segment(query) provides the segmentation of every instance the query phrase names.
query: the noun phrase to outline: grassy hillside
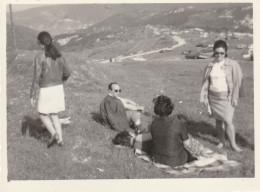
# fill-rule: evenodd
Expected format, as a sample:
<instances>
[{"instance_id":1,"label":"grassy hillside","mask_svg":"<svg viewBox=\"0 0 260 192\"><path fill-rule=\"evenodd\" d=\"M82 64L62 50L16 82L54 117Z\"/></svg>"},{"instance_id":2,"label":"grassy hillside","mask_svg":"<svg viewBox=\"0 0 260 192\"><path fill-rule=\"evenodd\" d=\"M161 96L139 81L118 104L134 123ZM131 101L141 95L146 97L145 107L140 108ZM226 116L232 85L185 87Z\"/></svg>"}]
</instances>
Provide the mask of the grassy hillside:
<instances>
[{"instance_id":1,"label":"grassy hillside","mask_svg":"<svg viewBox=\"0 0 260 192\"><path fill-rule=\"evenodd\" d=\"M126 55L135 54L141 51L145 52L148 51L172 46L177 43L172 39L170 35L159 35L155 34L151 28L141 27L131 28L118 30L114 29L109 29L104 31L82 34L72 34L74 35L78 35L78 37L73 39L67 44L61 47L67 51L73 51L82 52L91 59L107 59L111 57L117 57L121 55L125 56ZM57 36L56 39L63 39L64 36Z\"/></svg>"},{"instance_id":2,"label":"grassy hillside","mask_svg":"<svg viewBox=\"0 0 260 192\"><path fill-rule=\"evenodd\" d=\"M32 62L37 52L36 41L37 30L16 26L17 50L11 48L12 43L10 26L7 25L7 135L8 180L12 180L115 179L177 178L162 172L153 166L135 157L133 150L125 148L116 148L110 143L117 133L100 124L99 104L107 92L108 83L114 81L120 83L122 90L122 96L131 99L144 106L148 112L141 118L145 125L149 124L152 120L153 107L152 100L155 96L162 93L173 98L175 105L175 114L180 113L188 117L189 121L187 125L189 132L203 144L213 150L218 151L215 146L217 142L213 119L208 117L206 109L199 102L199 97L203 69L210 60L187 60L182 53L185 50L195 50L197 43L211 43L220 38L218 33L210 31L210 26L219 25L216 29L220 31L228 25L232 26L230 19L223 19L220 15L228 16L230 9L234 17L243 19L248 14L252 13L252 9L246 4L236 4L235 9L233 4L186 4L130 5L66 5L33 9L29 12L17 13L19 17L26 16L26 21L34 20L31 24L41 29L46 25L58 26L52 19L67 19L72 18L82 23L93 21L96 25L73 33L54 36L55 43L66 42L58 47L64 54L73 72L69 81L65 84L66 104L66 111L61 113L60 117L71 117L72 123L63 127L65 145L61 149L57 146L47 149L46 145L50 135L40 122L36 109L30 106L29 89L31 84L33 67ZM236 48L238 44L253 44L253 37L244 37L240 39L228 39L229 49L229 57L239 61L245 77L246 97L240 100L235 112L234 123L236 127L238 145L244 149L244 153L235 153L228 144L224 149L229 159L242 162L243 166L235 170L223 172L204 172L197 175L182 176L194 178L227 178L245 177L250 178L255 176L254 115L254 86L253 61L242 61L242 54L245 50ZM144 56L144 61L132 61L133 58L111 63L101 63L100 60L120 56L125 56L157 49L156 53ZM209 33L208 37L201 37L201 31L181 29L188 28L200 27L201 21L205 22L203 26L207 28ZM173 50L162 50L178 43L172 36L181 37L185 44ZM180 29L171 28L172 24L179 25ZM59 31L65 32L62 27L67 25L60 24ZM38 20L42 20L43 25L39 26ZM209 14L213 8L217 11Z\"/></svg>"},{"instance_id":3,"label":"grassy hillside","mask_svg":"<svg viewBox=\"0 0 260 192\"><path fill-rule=\"evenodd\" d=\"M29 50L36 49L37 47L37 40L36 40L38 33L37 31L30 29L26 27L20 26L15 26L14 29L15 30L16 42L17 49ZM13 48L13 39L12 34L11 25L7 24L6 26L7 36L7 42L6 49L8 50Z\"/></svg>"},{"instance_id":4,"label":"grassy hillside","mask_svg":"<svg viewBox=\"0 0 260 192\"><path fill-rule=\"evenodd\" d=\"M122 90L122 96L134 100L138 103L144 105L149 113L153 112L152 99L158 94L163 93L173 98L175 105L175 113L181 113L187 116L189 120L188 128L195 138L212 150L217 150L215 146L217 142L214 126L214 120L208 117L206 109L199 102L199 95L203 70L209 60L186 60L174 61L174 55L169 58L152 61L141 62L128 61L120 63L114 63L102 64L89 62L84 55L73 53L64 53L73 72L71 77L65 86L66 100L66 111L61 113L61 117L70 116L72 123L68 126L63 126L63 130L65 145L61 148L55 146L47 150L46 143L49 136L45 129L41 127L36 110L30 106L29 91L32 75L32 60L37 52L25 52L22 60L15 60L7 66L7 124L8 180L23 180L90 179L129 179L162 178L179 178L174 176L163 173L153 166L135 157L132 149L116 148L111 145L111 141L117 133L100 124L98 112L100 102L107 93L107 84L112 81L116 81L120 83ZM229 158L243 163L242 167L235 170L223 172L204 172L197 175L182 176L196 178L218 178L255 177L254 156L254 93L253 88L254 82L252 61L239 61L244 74L247 96L239 101L239 105L236 110L234 121L236 128L238 145L243 148L244 152L239 154L231 150L229 146L224 148ZM142 120L145 124L151 122L151 116L143 116ZM27 124L31 125L31 129L22 126Z\"/></svg>"}]
</instances>

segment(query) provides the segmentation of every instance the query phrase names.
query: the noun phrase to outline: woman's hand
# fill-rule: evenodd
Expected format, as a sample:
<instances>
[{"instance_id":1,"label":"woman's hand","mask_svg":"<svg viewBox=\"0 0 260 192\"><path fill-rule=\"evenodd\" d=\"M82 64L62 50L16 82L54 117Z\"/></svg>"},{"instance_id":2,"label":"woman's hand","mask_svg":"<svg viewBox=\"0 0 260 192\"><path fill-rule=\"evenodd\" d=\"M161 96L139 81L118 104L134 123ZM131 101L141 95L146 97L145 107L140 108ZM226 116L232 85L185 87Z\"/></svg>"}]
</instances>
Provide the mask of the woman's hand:
<instances>
[{"instance_id":1,"label":"woman's hand","mask_svg":"<svg viewBox=\"0 0 260 192\"><path fill-rule=\"evenodd\" d=\"M233 99L231 104L233 105L231 106L237 106L238 102L235 98L234 101Z\"/></svg>"},{"instance_id":2,"label":"woman's hand","mask_svg":"<svg viewBox=\"0 0 260 192\"><path fill-rule=\"evenodd\" d=\"M238 102L238 100L236 99L232 99L231 95L230 97L229 95L228 100L231 104L233 106L237 106Z\"/></svg>"},{"instance_id":3,"label":"woman's hand","mask_svg":"<svg viewBox=\"0 0 260 192\"><path fill-rule=\"evenodd\" d=\"M207 107L209 106L208 98L208 94L205 94L204 97L204 106Z\"/></svg>"},{"instance_id":4,"label":"woman's hand","mask_svg":"<svg viewBox=\"0 0 260 192\"><path fill-rule=\"evenodd\" d=\"M208 101L205 101L204 104L205 107L208 107L209 103L208 105Z\"/></svg>"},{"instance_id":5,"label":"woman's hand","mask_svg":"<svg viewBox=\"0 0 260 192\"><path fill-rule=\"evenodd\" d=\"M190 146L190 139L186 139L188 140L183 141L184 146Z\"/></svg>"},{"instance_id":6,"label":"woman's hand","mask_svg":"<svg viewBox=\"0 0 260 192\"><path fill-rule=\"evenodd\" d=\"M204 106L208 108L209 107L209 103L208 99L205 99L204 104Z\"/></svg>"},{"instance_id":7,"label":"woman's hand","mask_svg":"<svg viewBox=\"0 0 260 192\"><path fill-rule=\"evenodd\" d=\"M36 99L35 98L31 98L31 103L32 107L35 107L36 101Z\"/></svg>"}]
</instances>

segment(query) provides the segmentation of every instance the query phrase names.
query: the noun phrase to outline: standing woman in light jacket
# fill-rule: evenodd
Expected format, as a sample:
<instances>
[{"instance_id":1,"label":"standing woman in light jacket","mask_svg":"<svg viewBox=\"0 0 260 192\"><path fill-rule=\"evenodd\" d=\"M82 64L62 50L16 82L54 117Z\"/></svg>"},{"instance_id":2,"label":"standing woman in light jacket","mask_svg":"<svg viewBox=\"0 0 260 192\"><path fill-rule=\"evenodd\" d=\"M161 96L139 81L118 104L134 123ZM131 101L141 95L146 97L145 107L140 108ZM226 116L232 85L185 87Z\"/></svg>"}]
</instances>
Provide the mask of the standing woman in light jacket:
<instances>
[{"instance_id":1,"label":"standing woman in light jacket","mask_svg":"<svg viewBox=\"0 0 260 192\"><path fill-rule=\"evenodd\" d=\"M51 134L51 138L50 139L47 147L52 146L56 141L59 146L63 146L61 123L58 116L58 112L65 111L65 104L63 84L70 76L70 71L63 56L52 43L52 38L48 32L42 31L44 32L39 33L37 39L38 39L38 43L44 51L40 53L35 57L34 64L33 80L30 92L31 103L34 108L36 101L36 91L38 87L40 88L38 101L37 108L41 120Z\"/></svg>"},{"instance_id":2,"label":"standing woman in light jacket","mask_svg":"<svg viewBox=\"0 0 260 192\"><path fill-rule=\"evenodd\" d=\"M226 42L222 40L219 40L214 43L213 49L215 58L214 61L207 65L204 75L203 79L203 83L200 97L200 101L205 104L208 108L209 114L213 116L216 120L216 128L220 142L216 147L221 148L225 146L225 133L226 133L230 142L232 149L238 152L243 151L237 145L235 139L235 128L233 123L234 109L238 102L238 98L243 97L244 95L243 85L242 81L243 77L239 64L235 61L227 58L227 46Z\"/></svg>"}]
</instances>

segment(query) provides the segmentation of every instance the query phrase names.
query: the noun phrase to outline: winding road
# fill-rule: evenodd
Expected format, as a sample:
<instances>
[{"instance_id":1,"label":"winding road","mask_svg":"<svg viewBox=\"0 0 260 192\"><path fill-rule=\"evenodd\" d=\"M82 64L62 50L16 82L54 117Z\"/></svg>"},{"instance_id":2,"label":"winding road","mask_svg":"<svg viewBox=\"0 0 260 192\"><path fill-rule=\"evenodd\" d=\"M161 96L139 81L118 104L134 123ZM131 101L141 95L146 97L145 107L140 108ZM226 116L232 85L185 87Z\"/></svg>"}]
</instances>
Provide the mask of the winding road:
<instances>
[{"instance_id":1,"label":"winding road","mask_svg":"<svg viewBox=\"0 0 260 192\"><path fill-rule=\"evenodd\" d=\"M172 46L173 47L161 48L156 50L148 51L150 52L139 53L134 55L124 56L120 56L115 59L117 59L121 60L125 59L132 58L136 57L150 54L157 53L162 50L168 50L166 51L174 50L174 49L183 45L186 43L184 39L183 39L178 36L172 36L173 40L177 42L177 44Z\"/></svg>"},{"instance_id":2,"label":"winding road","mask_svg":"<svg viewBox=\"0 0 260 192\"><path fill-rule=\"evenodd\" d=\"M156 53L157 53L162 50L168 50L166 51L174 50L174 49L183 45L186 44L186 41L180 37L178 36L172 36L173 40L177 42L177 44L176 44L171 47L162 48L146 52L143 52L132 55L126 56L119 56L115 58L118 62L119 60L121 61L125 59L133 58L137 57L151 54ZM103 63L107 63L110 61L106 60L99 60L99 62Z\"/></svg>"}]
</instances>

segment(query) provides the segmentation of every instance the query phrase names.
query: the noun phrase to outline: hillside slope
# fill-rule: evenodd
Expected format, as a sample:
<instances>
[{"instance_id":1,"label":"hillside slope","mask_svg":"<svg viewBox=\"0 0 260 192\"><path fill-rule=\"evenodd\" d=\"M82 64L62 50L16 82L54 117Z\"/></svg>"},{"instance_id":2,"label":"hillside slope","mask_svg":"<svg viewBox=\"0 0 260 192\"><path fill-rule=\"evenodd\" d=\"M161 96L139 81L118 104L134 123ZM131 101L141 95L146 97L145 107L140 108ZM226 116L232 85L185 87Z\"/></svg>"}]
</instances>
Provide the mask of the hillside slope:
<instances>
[{"instance_id":1,"label":"hillside slope","mask_svg":"<svg viewBox=\"0 0 260 192\"><path fill-rule=\"evenodd\" d=\"M163 3L165 4L87 4L57 5L33 8L27 10L14 13L14 20L16 24L28 27L37 30L44 30L48 29L52 34L72 33L78 30L93 27L104 27L109 26L114 27L118 27L122 26L127 27L141 26L149 24L154 25L162 25L178 27L200 27L207 28L212 30L218 28L225 28L240 31L248 31L252 32L252 25L253 9L252 4L247 3L247 4L222 3L214 4L181 4L173 3L169 4ZM9 20L9 16L7 16L8 22Z\"/></svg>"},{"instance_id":2,"label":"hillside slope","mask_svg":"<svg viewBox=\"0 0 260 192\"><path fill-rule=\"evenodd\" d=\"M36 49L37 47L37 40L36 40L38 32L32 29L26 27L20 26L16 26L14 27L16 39L16 48L20 49L29 50ZM7 42L6 49L9 50L13 48L13 40L11 26L12 25L8 24L6 25L7 37Z\"/></svg>"}]
</instances>

